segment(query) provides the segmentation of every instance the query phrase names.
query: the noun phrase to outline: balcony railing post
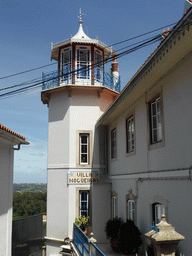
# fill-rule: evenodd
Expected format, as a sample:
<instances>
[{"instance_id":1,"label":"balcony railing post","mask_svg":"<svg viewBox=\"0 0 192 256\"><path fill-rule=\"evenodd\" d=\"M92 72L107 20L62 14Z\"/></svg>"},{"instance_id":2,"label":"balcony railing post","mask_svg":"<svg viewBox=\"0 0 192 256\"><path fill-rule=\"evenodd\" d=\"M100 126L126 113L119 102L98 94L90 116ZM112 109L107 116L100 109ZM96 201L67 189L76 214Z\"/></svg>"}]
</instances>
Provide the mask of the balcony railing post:
<instances>
[{"instance_id":1,"label":"balcony railing post","mask_svg":"<svg viewBox=\"0 0 192 256\"><path fill-rule=\"evenodd\" d=\"M90 234L91 238L88 240L89 246L89 256L91 256L92 249L91 242L95 244L97 243L97 241L94 237L93 238L94 234L92 231ZM96 253L93 254L96 255ZM94 250L95 252L95 247Z\"/></svg>"}]
</instances>

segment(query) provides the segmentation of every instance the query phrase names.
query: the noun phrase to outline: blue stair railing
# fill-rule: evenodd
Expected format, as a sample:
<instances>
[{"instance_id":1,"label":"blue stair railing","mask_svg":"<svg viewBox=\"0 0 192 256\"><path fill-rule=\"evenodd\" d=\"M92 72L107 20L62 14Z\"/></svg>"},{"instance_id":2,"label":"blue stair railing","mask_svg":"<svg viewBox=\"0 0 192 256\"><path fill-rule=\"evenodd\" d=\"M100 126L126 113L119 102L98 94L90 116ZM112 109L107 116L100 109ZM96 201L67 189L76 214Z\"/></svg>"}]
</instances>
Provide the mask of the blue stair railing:
<instances>
[{"instance_id":1,"label":"blue stair railing","mask_svg":"<svg viewBox=\"0 0 192 256\"><path fill-rule=\"evenodd\" d=\"M77 248L81 256L105 256L105 254L91 241L90 240L78 226L74 223L73 241Z\"/></svg>"}]
</instances>

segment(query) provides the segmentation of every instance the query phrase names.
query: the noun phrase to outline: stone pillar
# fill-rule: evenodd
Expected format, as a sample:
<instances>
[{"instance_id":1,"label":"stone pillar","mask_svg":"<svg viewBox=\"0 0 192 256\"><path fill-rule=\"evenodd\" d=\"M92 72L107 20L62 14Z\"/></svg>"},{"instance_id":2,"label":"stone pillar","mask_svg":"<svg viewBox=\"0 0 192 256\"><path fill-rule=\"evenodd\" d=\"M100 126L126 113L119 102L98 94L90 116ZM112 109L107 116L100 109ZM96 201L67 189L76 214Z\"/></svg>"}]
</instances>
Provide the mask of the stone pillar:
<instances>
[{"instance_id":1,"label":"stone pillar","mask_svg":"<svg viewBox=\"0 0 192 256\"><path fill-rule=\"evenodd\" d=\"M174 227L170 224L166 222L165 215L162 215L162 218L160 223L155 225L158 229L158 232L154 231L156 230L151 230L151 231L145 234L145 236L149 238L154 246L155 256L175 256L176 247L179 242L180 241L185 239L185 237L176 232Z\"/></svg>"}]
</instances>

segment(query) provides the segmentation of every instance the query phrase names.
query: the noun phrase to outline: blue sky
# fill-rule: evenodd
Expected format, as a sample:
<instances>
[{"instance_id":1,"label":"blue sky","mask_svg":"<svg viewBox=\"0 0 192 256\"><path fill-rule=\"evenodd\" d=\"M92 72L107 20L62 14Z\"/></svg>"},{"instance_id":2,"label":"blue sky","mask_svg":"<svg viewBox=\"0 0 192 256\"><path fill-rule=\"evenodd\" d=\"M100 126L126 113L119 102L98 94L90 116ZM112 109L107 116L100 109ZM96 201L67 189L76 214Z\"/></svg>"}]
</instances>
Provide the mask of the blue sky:
<instances>
[{"instance_id":1,"label":"blue sky","mask_svg":"<svg viewBox=\"0 0 192 256\"><path fill-rule=\"evenodd\" d=\"M98 36L99 40L110 46L116 43L163 26L166 30L166 25L176 22L182 17L185 0L110 0L72 0L68 1L64 0L2 0L0 3L0 29L1 33L0 48L0 78L55 62L50 60L51 42L56 43L64 40L76 34L79 26L78 21L79 8L81 8L83 15L83 27L85 32L89 37L94 39ZM47 182L47 149L48 127L48 110L47 106L42 104L40 97L41 88L25 93L5 98L0 97L0 122L4 125L16 132L26 137L30 144L29 146L22 146L20 151L15 152L14 171L14 182L18 183L27 182L25 183L43 182ZM118 60L121 78L121 87L125 85L155 48L157 43L125 56ZM52 66L6 79L0 79L0 89L5 87L16 85L36 78L40 78L43 72L48 72L57 69L57 64L52 65ZM133 41L120 44L115 46L116 52L121 48L137 41Z\"/></svg>"}]
</instances>

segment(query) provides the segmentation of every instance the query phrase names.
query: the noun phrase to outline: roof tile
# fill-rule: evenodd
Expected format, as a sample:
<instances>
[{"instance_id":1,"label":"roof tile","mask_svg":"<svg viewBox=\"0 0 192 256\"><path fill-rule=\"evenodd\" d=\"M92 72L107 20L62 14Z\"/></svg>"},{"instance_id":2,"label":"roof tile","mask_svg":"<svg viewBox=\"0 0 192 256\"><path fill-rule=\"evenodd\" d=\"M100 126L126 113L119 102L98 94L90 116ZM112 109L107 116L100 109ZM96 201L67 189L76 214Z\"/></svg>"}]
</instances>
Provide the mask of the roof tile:
<instances>
[{"instance_id":1,"label":"roof tile","mask_svg":"<svg viewBox=\"0 0 192 256\"><path fill-rule=\"evenodd\" d=\"M13 135L17 136L17 137L22 139L25 140L26 140L26 138L16 133L8 128L4 126L0 123L0 129L1 129Z\"/></svg>"}]
</instances>

